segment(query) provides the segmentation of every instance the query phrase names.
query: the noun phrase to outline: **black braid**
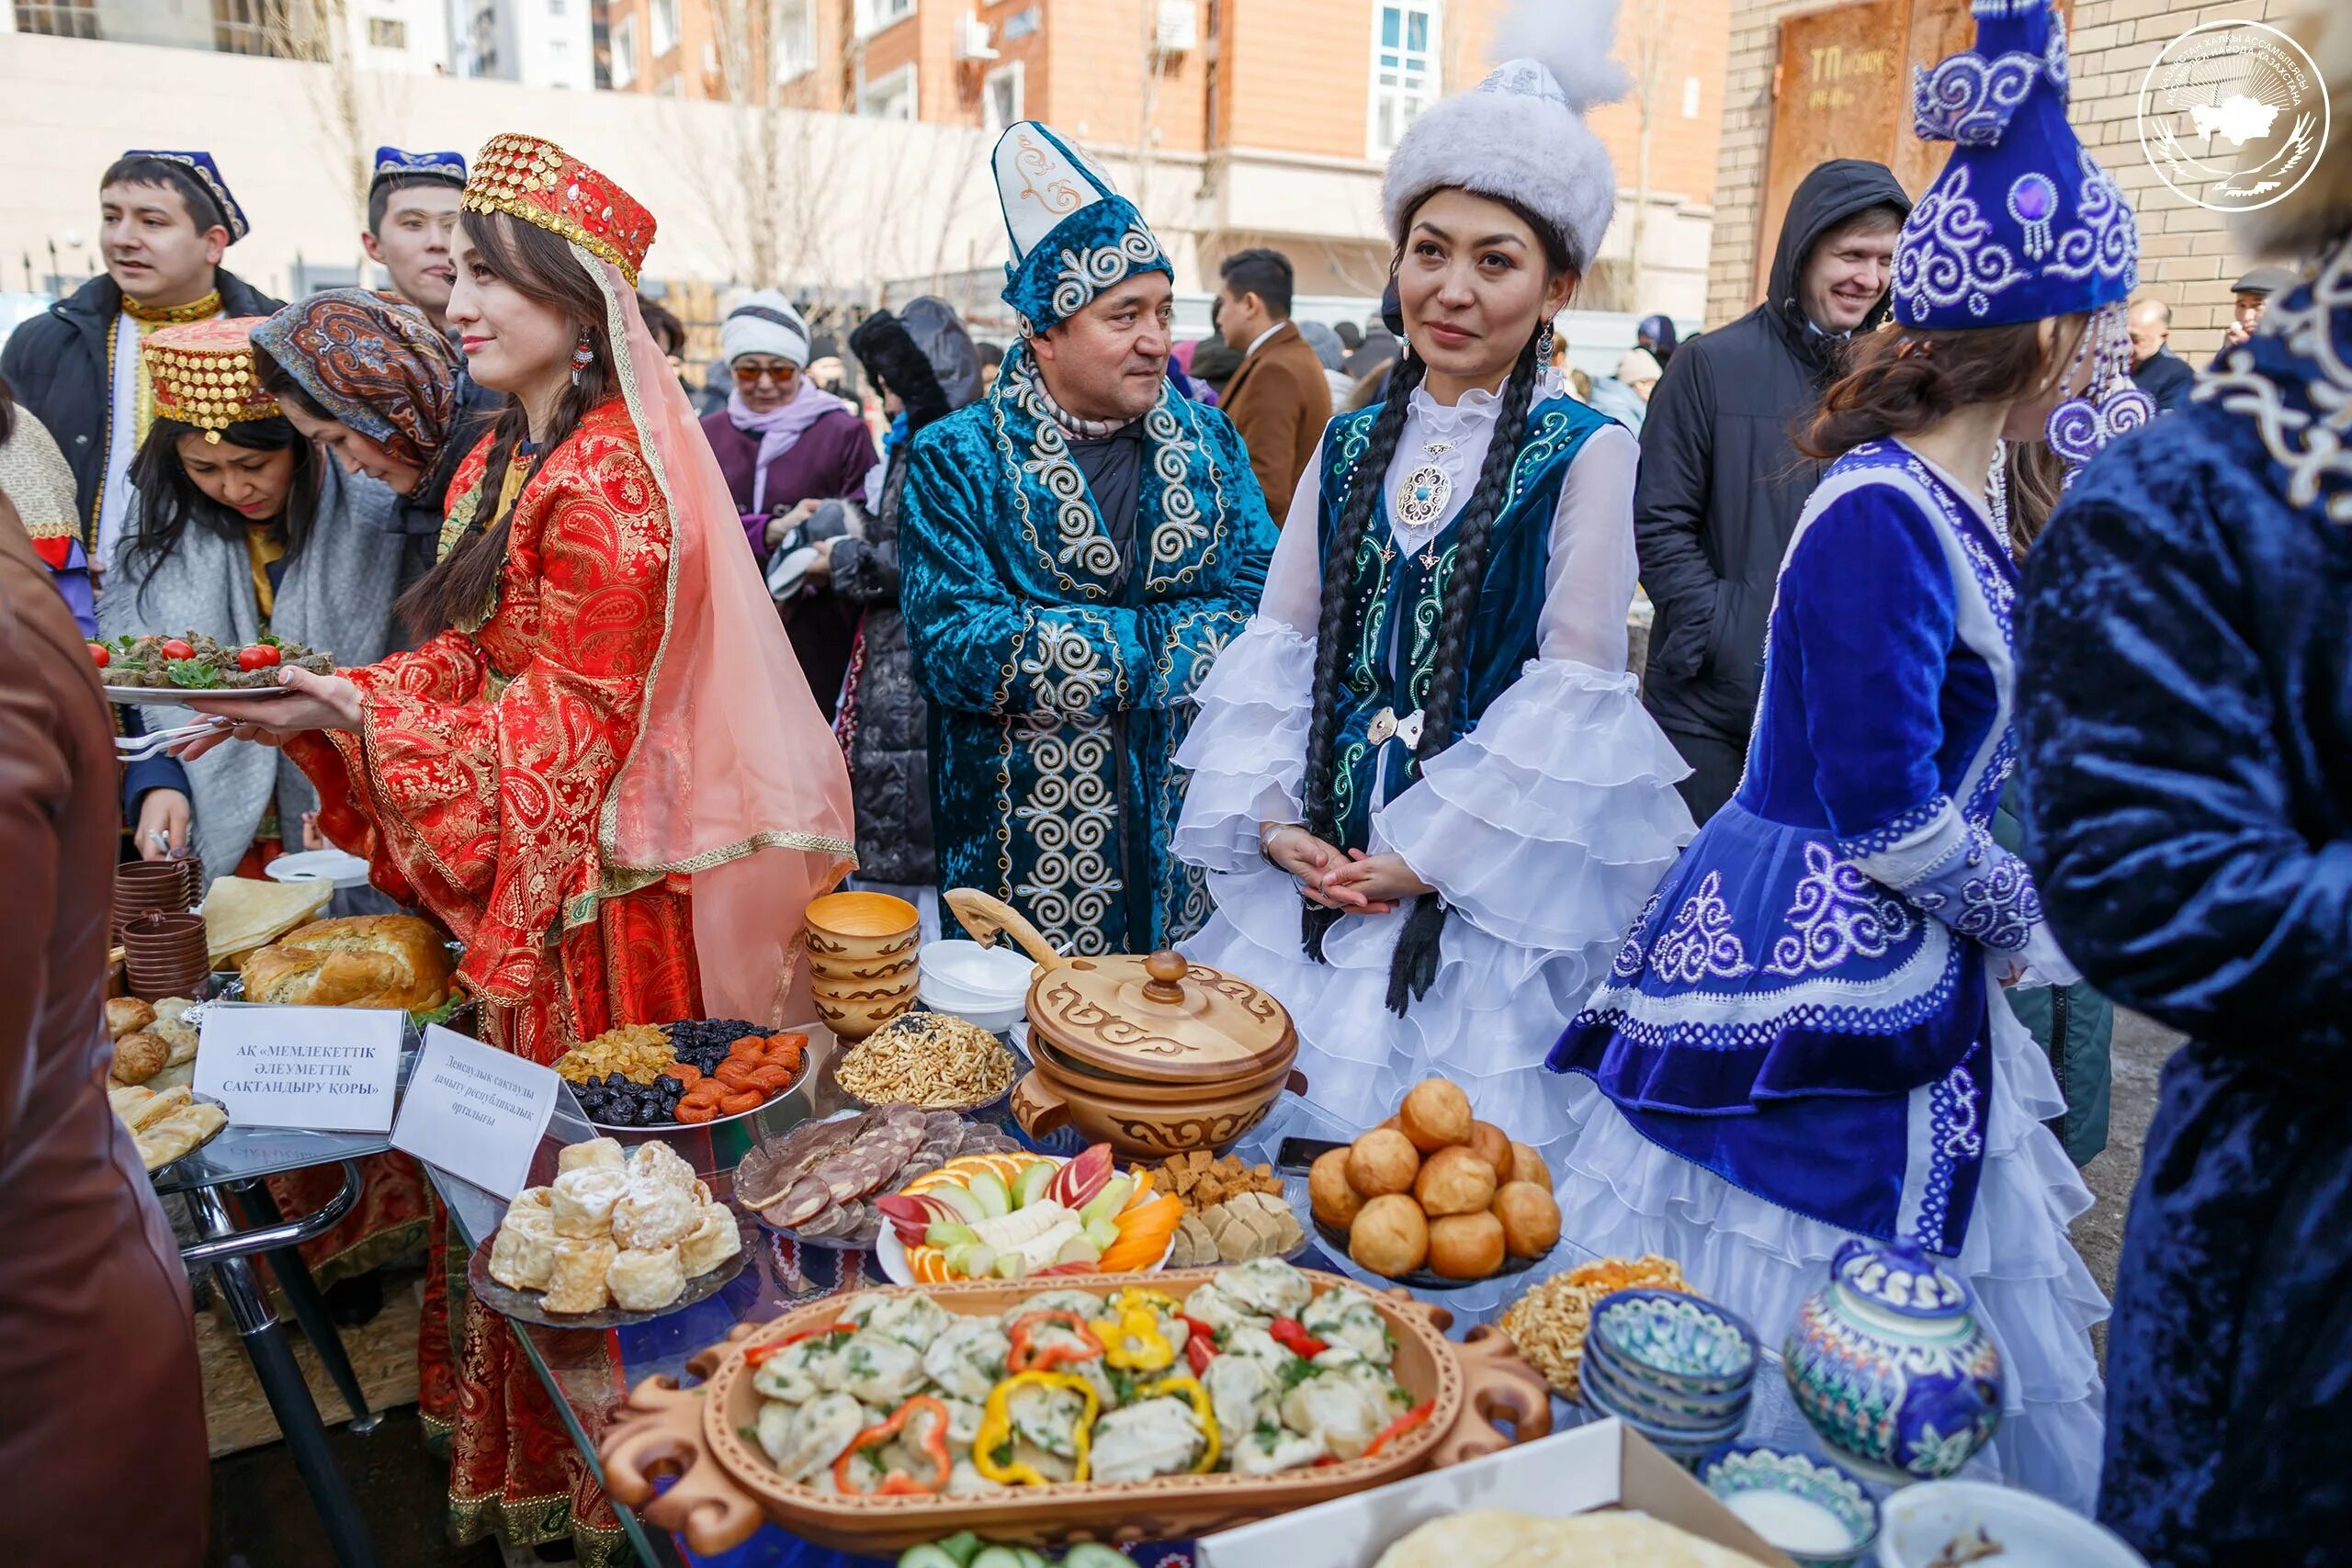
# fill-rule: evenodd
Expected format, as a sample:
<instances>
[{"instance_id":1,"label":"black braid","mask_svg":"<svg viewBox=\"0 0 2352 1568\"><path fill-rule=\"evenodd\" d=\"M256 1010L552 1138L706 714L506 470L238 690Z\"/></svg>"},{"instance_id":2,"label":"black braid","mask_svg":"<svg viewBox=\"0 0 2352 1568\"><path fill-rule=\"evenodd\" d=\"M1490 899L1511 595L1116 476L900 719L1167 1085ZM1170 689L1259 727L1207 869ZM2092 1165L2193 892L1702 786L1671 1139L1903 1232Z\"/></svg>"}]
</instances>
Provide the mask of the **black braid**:
<instances>
[{"instance_id":1,"label":"black braid","mask_svg":"<svg viewBox=\"0 0 2352 1568\"><path fill-rule=\"evenodd\" d=\"M1421 380L1425 370L1419 357L1407 354L1391 371L1383 403L1368 434L1366 446L1355 466L1332 545L1323 567L1310 729L1302 794L1308 830L1324 842L1337 844L1339 838L1333 784L1337 761L1333 732L1343 647L1352 639L1360 620L1353 592L1354 563L1369 525L1379 506L1381 490L1402 432L1409 396ZM1340 912L1307 901L1303 911L1303 943L1309 956L1322 963L1324 937Z\"/></svg>"},{"instance_id":2,"label":"black braid","mask_svg":"<svg viewBox=\"0 0 2352 1568\"><path fill-rule=\"evenodd\" d=\"M1454 742L1456 708L1464 682L1469 637L1483 583L1485 559L1493 525L1508 497L1539 369L1535 336L1530 335L1504 387L1495 426L1475 490L1459 518L1453 564L1443 595L1428 693L1421 705L1423 729L1415 752L1416 768L1422 768ZM1391 1011L1403 1017L1411 1000L1424 997L1436 976L1446 908L1435 894L1415 898L1393 955L1386 1001Z\"/></svg>"}]
</instances>

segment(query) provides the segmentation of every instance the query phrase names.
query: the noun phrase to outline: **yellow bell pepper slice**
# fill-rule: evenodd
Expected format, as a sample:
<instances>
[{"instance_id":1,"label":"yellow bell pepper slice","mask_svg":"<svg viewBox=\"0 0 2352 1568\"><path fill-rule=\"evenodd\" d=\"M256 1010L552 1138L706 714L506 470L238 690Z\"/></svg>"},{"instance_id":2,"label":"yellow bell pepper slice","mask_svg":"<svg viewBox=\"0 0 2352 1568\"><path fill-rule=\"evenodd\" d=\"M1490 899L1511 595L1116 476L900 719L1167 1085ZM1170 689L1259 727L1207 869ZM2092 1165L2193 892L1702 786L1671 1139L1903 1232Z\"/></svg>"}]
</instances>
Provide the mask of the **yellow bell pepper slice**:
<instances>
[{"instance_id":1,"label":"yellow bell pepper slice","mask_svg":"<svg viewBox=\"0 0 2352 1568\"><path fill-rule=\"evenodd\" d=\"M1083 1397L1083 1412L1073 1435L1075 1461L1074 1482L1089 1478L1091 1431L1099 1411L1099 1398L1091 1383L1080 1375L1048 1371L1024 1371L996 1383L988 1395L972 1450L973 1463L983 1477L1003 1484L1051 1485L1051 1480L1027 1462L1009 1461L1000 1463L995 1457L1000 1450L1010 1452L1012 1429L1009 1404L1011 1394L1023 1384L1073 1390Z\"/></svg>"},{"instance_id":2,"label":"yellow bell pepper slice","mask_svg":"<svg viewBox=\"0 0 2352 1568\"><path fill-rule=\"evenodd\" d=\"M1116 1318L1093 1320L1088 1325L1104 1346L1103 1359L1112 1367L1133 1371L1156 1371L1172 1364L1176 1355L1175 1347L1159 1329L1158 1317L1148 1305L1118 1306Z\"/></svg>"}]
</instances>

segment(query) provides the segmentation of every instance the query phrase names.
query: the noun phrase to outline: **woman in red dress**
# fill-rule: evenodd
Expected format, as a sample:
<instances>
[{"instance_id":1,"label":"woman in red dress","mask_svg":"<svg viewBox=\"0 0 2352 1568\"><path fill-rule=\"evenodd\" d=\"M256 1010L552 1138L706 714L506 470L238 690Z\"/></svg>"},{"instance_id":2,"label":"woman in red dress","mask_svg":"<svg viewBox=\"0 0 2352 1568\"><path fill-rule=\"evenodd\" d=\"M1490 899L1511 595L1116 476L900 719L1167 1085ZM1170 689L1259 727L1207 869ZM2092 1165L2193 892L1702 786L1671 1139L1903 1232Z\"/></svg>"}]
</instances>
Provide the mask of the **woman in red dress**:
<instances>
[{"instance_id":1,"label":"woman in red dress","mask_svg":"<svg viewBox=\"0 0 2352 1568\"><path fill-rule=\"evenodd\" d=\"M466 946L458 981L481 1005L486 1041L544 1063L608 1027L710 1015L782 1023L791 1015L804 906L843 876L853 859L847 775L746 552L732 502L683 392L639 315L634 287L655 222L625 191L550 143L511 134L486 146L465 189L449 314L479 383L509 395L505 413L452 481L439 562L401 602L422 646L329 677L291 671L266 727L237 714L233 737L285 745L320 790L322 832L370 862L376 886L439 917ZM464 1296L463 1258L438 1252L420 1352L424 1418L451 1438L453 1527L462 1540L491 1532L521 1545L571 1536L583 1562L625 1554L615 1517L503 1319Z\"/></svg>"}]
</instances>

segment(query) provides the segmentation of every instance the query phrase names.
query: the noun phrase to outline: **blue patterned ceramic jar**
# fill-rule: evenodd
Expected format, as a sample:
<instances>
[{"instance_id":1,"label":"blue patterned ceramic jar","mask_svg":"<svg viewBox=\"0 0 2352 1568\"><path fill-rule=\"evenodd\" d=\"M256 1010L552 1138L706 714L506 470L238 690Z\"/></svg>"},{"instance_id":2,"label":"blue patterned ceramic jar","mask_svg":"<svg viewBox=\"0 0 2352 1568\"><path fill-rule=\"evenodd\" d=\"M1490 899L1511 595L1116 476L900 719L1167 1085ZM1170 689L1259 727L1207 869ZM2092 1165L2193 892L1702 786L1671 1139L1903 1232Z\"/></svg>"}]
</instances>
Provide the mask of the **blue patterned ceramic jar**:
<instances>
[{"instance_id":1,"label":"blue patterned ceramic jar","mask_svg":"<svg viewBox=\"0 0 2352 1568\"><path fill-rule=\"evenodd\" d=\"M1917 1246L1853 1239L1842 1246L1832 1261L1830 1282L1805 1300L1783 1346L1784 1373L1800 1411L1838 1457L1875 1478L1895 1484L1952 1476L1992 1437L2000 1418L2002 1371L1998 1351L1975 1316L1973 1292Z\"/></svg>"}]
</instances>

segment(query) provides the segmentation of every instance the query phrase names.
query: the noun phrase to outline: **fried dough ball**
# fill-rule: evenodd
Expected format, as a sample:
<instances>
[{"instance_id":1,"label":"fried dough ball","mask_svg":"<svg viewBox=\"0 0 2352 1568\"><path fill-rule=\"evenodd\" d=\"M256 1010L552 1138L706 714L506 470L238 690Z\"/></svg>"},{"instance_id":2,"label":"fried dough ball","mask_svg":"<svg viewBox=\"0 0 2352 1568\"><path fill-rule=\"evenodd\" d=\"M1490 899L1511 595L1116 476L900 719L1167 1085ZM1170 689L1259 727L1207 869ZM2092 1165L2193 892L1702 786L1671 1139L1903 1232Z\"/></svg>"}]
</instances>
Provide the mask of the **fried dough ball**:
<instances>
[{"instance_id":1,"label":"fried dough ball","mask_svg":"<svg viewBox=\"0 0 2352 1568\"><path fill-rule=\"evenodd\" d=\"M1430 1224L1428 1241L1429 1263L1433 1271L1448 1279L1469 1280L1487 1278L1501 1268L1506 1249L1506 1234L1502 1223L1490 1213L1451 1214L1435 1220Z\"/></svg>"},{"instance_id":2,"label":"fried dough ball","mask_svg":"<svg viewBox=\"0 0 2352 1568\"><path fill-rule=\"evenodd\" d=\"M1399 1193L1378 1196L1364 1203L1350 1230L1349 1255L1359 1266L1390 1279L1419 1269L1429 1255L1430 1226L1419 1205L1408 1196Z\"/></svg>"},{"instance_id":3,"label":"fried dough ball","mask_svg":"<svg viewBox=\"0 0 2352 1568\"><path fill-rule=\"evenodd\" d=\"M1406 1134L1395 1130L1376 1129L1360 1135L1350 1147L1344 1168L1347 1181L1357 1194L1368 1198L1405 1192L1411 1188L1419 1167L1419 1155Z\"/></svg>"},{"instance_id":4,"label":"fried dough ball","mask_svg":"<svg viewBox=\"0 0 2352 1568\"><path fill-rule=\"evenodd\" d=\"M1561 1210L1550 1190L1532 1182L1513 1180L1497 1190L1490 1210L1501 1224L1506 1249L1514 1257L1537 1258L1548 1252L1559 1240L1562 1224Z\"/></svg>"},{"instance_id":5,"label":"fried dough ball","mask_svg":"<svg viewBox=\"0 0 2352 1568\"><path fill-rule=\"evenodd\" d=\"M1447 1146L1430 1155L1418 1172L1413 1192L1426 1213L1432 1217L1484 1212L1493 1201L1497 1186L1495 1168L1465 1146Z\"/></svg>"},{"instance_id":6,"label":"fried dough ball","mask_svg":"<svg viewBox=\"0 0 2352 1568\"><path fill-rule=\"evenodd\" d=\"M1507 1134L1494 1124L1482 1121L1473 1121L1469 1148L1494 1169L1498 1182L1512 1180L1512 1145Z\"/></svg>"},{"instance_id":7,"label":"fried dough ball","mask_svg":"<svg viewBox=\"0 0 2352 1568\"><path fill-rule=\"evenodd\" d=\"M1455 1084L1435 1077L1423 1080L1407 1094L1399 1110L1400 1128L1422 1153L1470 1142L1474 1119L1466 1094Z\"/></svg>"},{"instance_id":8,"label":"fried dough ball","mask_svg":"<svg viewBox=\"0 0 2352 1568\"><path fill-rule=\"evenodd\" d=\"M1317 1220L1343 1231L1351 1227L1364 1201L1351 1184L1345 1172L1351 1150L1334 1147L1317 1157L1311 1166L1308 1179L1311 1210Z\"/></svg>"},{"instance_id":9,"label":"fried dough ball","mask_svg":"<svg viewBox=\"0 0 2352 1568\"><path fill-rule=\"evenodd\" d=\"M1544 1161L1531 1145L1514 1141L1511 1145L1512 1159L1506 1180L1533 1182L1548 1191L1554 1188L1553 1176Z\"/></svg>"}]
</instances>

